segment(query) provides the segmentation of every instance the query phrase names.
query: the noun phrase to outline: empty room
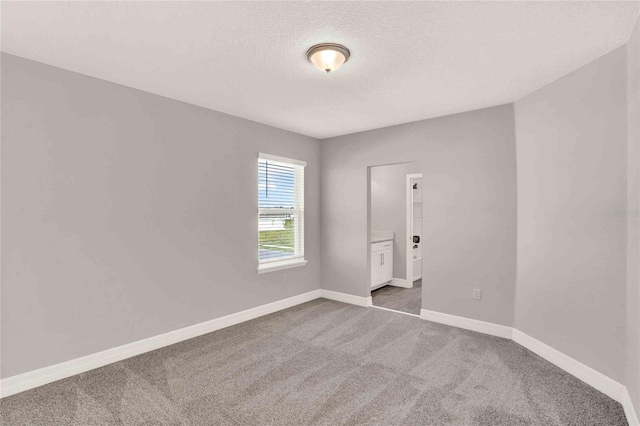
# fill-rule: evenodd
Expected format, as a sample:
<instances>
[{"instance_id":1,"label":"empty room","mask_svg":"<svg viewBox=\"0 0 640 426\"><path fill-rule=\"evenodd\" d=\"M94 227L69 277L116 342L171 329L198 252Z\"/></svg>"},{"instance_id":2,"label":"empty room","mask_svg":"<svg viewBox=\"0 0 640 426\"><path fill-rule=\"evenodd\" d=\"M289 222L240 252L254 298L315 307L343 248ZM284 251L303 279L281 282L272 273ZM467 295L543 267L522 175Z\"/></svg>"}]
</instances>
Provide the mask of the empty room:
<instances>
[{"instance_id":1,"label":"empty room","mask_svg":"<svg viewBox=\"0 0 640 426\"><path fill-rule=\"evenodd\" d=\"M334 2L322 1L0 1L0 180L0 425L458 425L640 425L640 1L594 1Z\"/></svg>"}]
</instances>

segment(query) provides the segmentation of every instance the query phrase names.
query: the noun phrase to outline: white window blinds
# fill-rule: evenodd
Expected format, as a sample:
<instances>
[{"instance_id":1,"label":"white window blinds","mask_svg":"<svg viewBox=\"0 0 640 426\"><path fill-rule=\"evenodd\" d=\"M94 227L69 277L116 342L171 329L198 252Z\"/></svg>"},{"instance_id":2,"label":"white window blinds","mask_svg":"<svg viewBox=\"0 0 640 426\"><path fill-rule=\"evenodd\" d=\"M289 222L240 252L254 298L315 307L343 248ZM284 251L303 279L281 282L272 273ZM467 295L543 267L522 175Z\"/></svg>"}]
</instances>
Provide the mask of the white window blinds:
<instances>
[{"instance_id":1,"label":"white window blinds","mask_svg":"<svg viewBox=\"0 0 640 426\"><path fill-rule=\"evenodd\" d=\"M258 244L258 253L259 265L272 266L282 263L288 263L304 260L304 168L306 163L296 160L264 154L260 154L258 162L258 229L259 233Z\"/></svg>"}]
</instances>

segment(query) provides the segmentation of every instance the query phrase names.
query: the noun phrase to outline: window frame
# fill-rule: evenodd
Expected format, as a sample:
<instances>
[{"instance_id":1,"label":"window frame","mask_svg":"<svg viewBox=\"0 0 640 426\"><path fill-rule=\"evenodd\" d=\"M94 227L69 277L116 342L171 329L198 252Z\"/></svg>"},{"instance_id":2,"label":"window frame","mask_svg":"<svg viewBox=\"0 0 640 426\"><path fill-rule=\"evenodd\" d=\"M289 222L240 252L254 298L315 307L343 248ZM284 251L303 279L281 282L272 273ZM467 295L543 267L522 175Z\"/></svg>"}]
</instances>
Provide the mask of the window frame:
<instances>
[{"instance_id":1,"label":"window frame","mask_svg":"<svg viewBox=\"0 0 640 426\"><path fill-rule=\"evenodd\" d=\"M263 153L259 153L257 164L259 170L261 160L265 160L272 163L279 163L289 167L294 166L294 209L276 208L260 208L258 199L257 217L258 227L258 234L257 255L258 265L257 270L258 274L291 268L303 266L308 263L304 256L304 178L306 162L300 160ZM294 255L283 259L278 259L260 260L260 230L259 226L261 214L284 214L291 213L294 217Z\"/></svg>"}]
</instances>

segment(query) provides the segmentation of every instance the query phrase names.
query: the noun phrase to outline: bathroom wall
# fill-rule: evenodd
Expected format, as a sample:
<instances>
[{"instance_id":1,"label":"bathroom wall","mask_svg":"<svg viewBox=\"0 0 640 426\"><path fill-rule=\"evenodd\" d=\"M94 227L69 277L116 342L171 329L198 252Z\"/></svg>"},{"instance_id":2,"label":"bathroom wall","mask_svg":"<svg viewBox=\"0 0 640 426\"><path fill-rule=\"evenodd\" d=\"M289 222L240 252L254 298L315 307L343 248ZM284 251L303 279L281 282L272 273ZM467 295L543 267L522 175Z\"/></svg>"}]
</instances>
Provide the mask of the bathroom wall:
<instances>
[{"instance_id":1,"label":"bathroom wall","mask_svg":"<svg viewBox=\"0 0 640 426\"><path fill-rule=\"evenodd\" d=\"M323 288L364 297L369 296L368 217L368 166L417 161L422 163L424 232L423 257L423 308L435 311L511 326L513 319L516 265L516 200L515 139L512 104L495 107L333 138L321 141L322 164L321 181ZM473 301L472 295L474 287L483 289L483 301Z\"/></svg>"},{"instance_id":2,"label":"bathroom wall","mask_svg":"<svg viewBox=\"0 0 640 426\"><path fill-rule=\"evenodd\" d=\"M518 194L518 268L515 319L516 328L621 383L625 382L624 373L626 292L626 218L606 213L625 210L627 205L626 181L627 159L626 47L623 46L523 98L515 103Z\"/></svg>"},{"instance_id":3,"label":"bathroom wall","mask_svg":"<svg viewBox=\"0 0 640 426\"><path fill-rule=\"evenodd\" d=\"M410 174L421 173L422 169L420 162L407 163L381 166L371 168L371 230L390 231L395 232L394 249L394 259L393 278L406 279L406 260L407 256L406 229L406 176Z\"/></svg>"},{"instance_id":4,"label":"bathroom wall","mask_svg":"<svg viewBox=\"0 0 640 426\"><path fill-rule=\"evenodd\" d=\"M320 288L319 142L314 139L2 53L2 319L2 378L146 338ZM305 183L306 267L257 275L257 159L259 151L307 161Z\"/></svg>"}]
</instances>

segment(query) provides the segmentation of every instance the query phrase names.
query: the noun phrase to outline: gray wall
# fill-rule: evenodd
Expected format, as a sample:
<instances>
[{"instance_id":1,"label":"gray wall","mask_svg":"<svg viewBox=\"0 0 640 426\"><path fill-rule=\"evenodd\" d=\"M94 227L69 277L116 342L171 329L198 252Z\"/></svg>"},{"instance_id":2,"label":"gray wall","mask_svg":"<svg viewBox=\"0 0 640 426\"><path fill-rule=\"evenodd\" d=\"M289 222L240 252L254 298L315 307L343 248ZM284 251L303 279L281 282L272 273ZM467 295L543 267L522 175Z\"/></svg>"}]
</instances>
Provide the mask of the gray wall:
<instances>
[{"instance_id":1,"label":"gray wall","mask_svg":"<svg viewBox=\"0 0 640 426\"><path fill-rule=\"evenodd\" d=\"M9 55L2 54L2 378L142 339L319 288L320 263L319 192L319 142L313 139ZM259 151L306 160L306 256L310 263L304 267L257 275L257 156Z\"/></svg>"},{"instance_id":2,"label":"gray wall","mask_svg":"<svg viewBox=\"0 0 640 426\"><path fill-rule=\"evenodd\" d=\"M370 206L371 210L371 230L390 231L395 233L394 246L394 257L393 278L406 279L406 253L407 249L406 234L406 176L410 174L421 173L422 169L420 162L412 162L393 165L380 166L371 168Z\"/></svg>"},{"instance_id":3,"label":"gray wall","mask_svg":"<svg viewBox=\"0 0 640 426\"><path fill-rule=\"evenodd\" d=\"M626 245L626 219L606 216L606 210L626 209L626 51L624 46L529 95L515 103L518 178L518 270L515 318L516 328L624 384Z\"/></svg>"},{"instance_id":4,"label":"gray wall","mask_svg":"<svg viewBox=\"0 0 640 426\"><path fill-rule=\"evenodd\" d=\"M323 288L365 297L369 295L368 206L367 196L368 166L414 161L422 161L424 210L423 281L423 308L512 326L516 269L516 220L515 147L512 104L328 139L321 142L322 158L321 183ZM472 301L472 288L484 289L483 301Z\"/></svg>"},{"instance_id":5,"label":"gray wall","mask_svg":"<svg viewBox=\"0 0 640 426\"><path fill-rule=\"evenodd\" d=\"M631 214L627 219L627 363L626 384L637 413L640 415L640 217ZM627 209L632 212L640 210L640 42L640 24L637 20L627 48L627 90L628 110L627 123L628 127L627 164Z\"/></svg>"},{"instance_id":6,"label":"gray wall","mask_svg":"<svg viewBox=\"0 0 640 426\"><path fill-rule=\"evenodd\" d=\"M420 160L424 181L423 308L516 327L626 385L640 412L640 258L639 218L606 218L605 210L638 208L640 159L638 48L640 44L637 23L630 43L519 101L513 104L329 139L320 143L306 137L8 55L2 53L2 378L7 377L320 288L320 214L322 218L323 288L363 296L369 294L367 166ZM306 247L307 267L256 275L256 156L261 151L306 160ZM482 302L471 300L473 287L485 290ZM516 144L518 166L516 199Z\"/></svg>"}]
</instances>

